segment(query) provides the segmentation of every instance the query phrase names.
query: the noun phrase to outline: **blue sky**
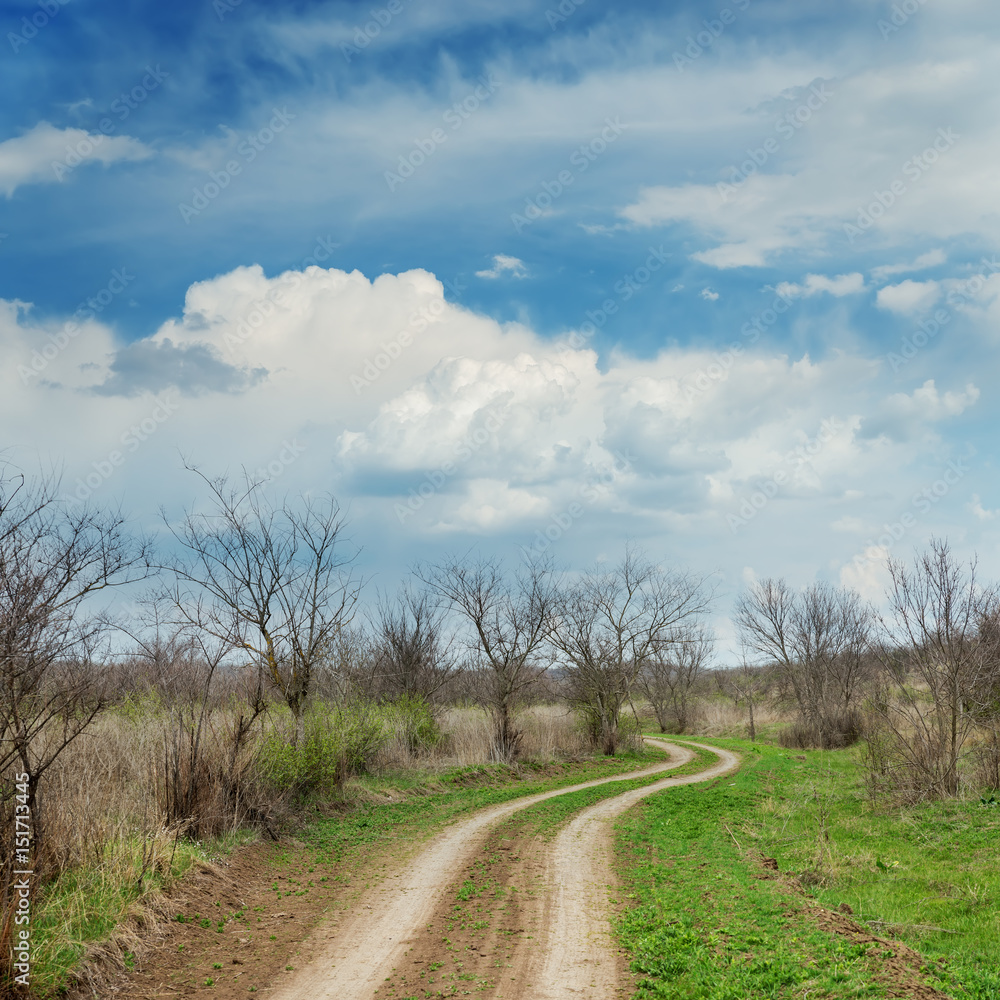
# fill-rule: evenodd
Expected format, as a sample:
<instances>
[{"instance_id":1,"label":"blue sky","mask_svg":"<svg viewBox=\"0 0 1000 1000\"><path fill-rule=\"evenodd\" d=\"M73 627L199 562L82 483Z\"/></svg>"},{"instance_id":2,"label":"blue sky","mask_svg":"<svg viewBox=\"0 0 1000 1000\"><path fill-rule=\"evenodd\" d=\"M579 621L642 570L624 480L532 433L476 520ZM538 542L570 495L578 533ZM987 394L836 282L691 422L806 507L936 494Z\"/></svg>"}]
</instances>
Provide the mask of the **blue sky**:
<instances>
[{"instance_id":1,"label":"blue sky","mask_svg":"<svg viewBox=\"0 0 1000 1000\"><path fill-rule=\"evenodd\" d=\"M67 491L125 503L144 524L199 498L179 454L211 471L272 468L275 490L334 490L350 507L367 568L387 581L415 558L476 545L517 558L545 540L567 566L615 555L630 536L661 557L720 574L722 609L746 578L768 575L839 580L877 596L887 554L905 556L938 533L1000 573L994 394L1000 297L998 10L985 0L679 3L528 2L256 3L251 0L160 3L0 3L0 71L9 99L0 106L0 341L3 354L3 444L15 465L61 467Z\"/></svg>"}]
</instances>

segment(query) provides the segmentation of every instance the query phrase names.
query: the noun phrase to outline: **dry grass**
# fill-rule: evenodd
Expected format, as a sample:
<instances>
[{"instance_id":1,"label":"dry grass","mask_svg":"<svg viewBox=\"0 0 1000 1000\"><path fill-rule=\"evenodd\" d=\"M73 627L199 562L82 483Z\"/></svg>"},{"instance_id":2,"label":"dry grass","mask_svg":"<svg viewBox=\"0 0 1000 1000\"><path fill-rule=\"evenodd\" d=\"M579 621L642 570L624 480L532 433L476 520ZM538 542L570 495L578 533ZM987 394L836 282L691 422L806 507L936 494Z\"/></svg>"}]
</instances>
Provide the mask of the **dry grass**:
<instances>
[{"instance_id":1,"label":"dry grass","mask_svg":"<svg viewBox=\"0 0 1000 1000\"><path fill-rule=\"evenodd\" d=\"M523 732L522 757L544 761L559 758L575 758L591 752L575 715L562 705L543 705L524 709L519 715L517 721ZM481 765L490 759L490 721L484 709L468 707L450 707L443 712L440 721L443 737L440 748L429 763L441 767Z\"/></svg>"},{"instance_id":2,"label":"dry grass","mask_svg":"<svg viewBox=\"0 0 1000 1000\"><path fill-rule=\"evenodd\" d=\"M749 716L744 706L735 706L731 700L718 698L698 699L691 707L688 734L712 737L746 738L748 734ZM778 728L793 722L794 713L785 708L768 702L755 706L754 714L755 724L759 735L770 738ZM637 705L642 716L642 709Z\"/></svg>"}]
</instances>

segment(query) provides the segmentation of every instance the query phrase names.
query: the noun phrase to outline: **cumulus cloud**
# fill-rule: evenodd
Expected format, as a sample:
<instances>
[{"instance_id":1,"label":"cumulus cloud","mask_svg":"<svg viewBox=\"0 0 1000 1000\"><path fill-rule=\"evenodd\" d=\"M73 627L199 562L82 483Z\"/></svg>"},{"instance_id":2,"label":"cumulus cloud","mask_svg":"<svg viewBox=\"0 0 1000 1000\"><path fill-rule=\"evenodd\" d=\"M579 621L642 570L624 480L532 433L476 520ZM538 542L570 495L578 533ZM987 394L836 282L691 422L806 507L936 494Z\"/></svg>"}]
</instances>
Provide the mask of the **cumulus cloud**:
<instances>
[{"instance_id":1,"label":"cumulus cloud","mask_svg":"<svg viewBox=\"0 0 1000 1000\"><path fill-rule=\"evenodd\" d=\"M971 502L967 504L967 508L979 521L991 521L996 519L1000 514L1000 510L984 508L979 494L973 492Z\"/></svg>"},{"instance_id":2,"label":"cumulus cloud","mask_svg":"<svg viewBox=\"0 0 1000 1000\"><path fill-rule=\"evenodd\" d=\"M718 301L720 294L707 287L700 292L700 296L707 301Z\"/></svg>"},{"instance_id":3,"label":"cumulus cloud","mask_svg":"<svg viewBox=\"0 0 1000 1000\"><path fill-rule=\"evenodd\" d=\"M888 548L883 545L867 545L852 561L841 568L839 576L841 585L854 589L865 599L877 604L882 602L891 583L888 562L891 554Z\"/></svg>"},{"instance_id":4,"label":"cumulus cloud","mask_svg":"<svg viewBox=\"0 0 1000 1000\"><path fill-rule=\"evenodd\" d=\"M967 384L963 390L939 392L934 380L930 379L912 393L895 393L886 398L878 413L864 422L862 437L887 436L896 441L905 441L925 431L927 427L940 421L958 416L976 403L981 391L972 383Z\"/></svg>"},{"instance_id":5,"label":"cumulus cloud","mask_svg":"<svg viewBox=\"0 0 1000 1000\"><path fill-rule=\"evenodd\" d=\"M899 284L886 286L878 290L876 301L878 308L904 315L911 315L923 312L935 305L941 296L941 285L935 281L920 282L908 279Z\"/></svg>"},{"instance_id":6,"label":"cumulus cloud","mask_svg":"<svg viewBox=\"0 0 1000 1000\"><path fill-rule=\"evenodd\" d=\"M493 257L494 264L492 268L475 272L477 277L488 279L496 279L506 274L516 278L522 278L527 276L527 270L523 261L515 257L502 254L498 254Z\"/></svg>"},{"instance_id":7,"label":"cumulus cloud","mask_svg":"<svg viewBox=\"0 0 1000 1000\"><path fill-rule=\"evenodd\" d=\"M220 357L217 348L199 344L176 346L167 337L157 342L141 341L127 345L116 352L110 363L107 378L92 390L97 394L135 396L147 392L158 392L169 387L177 388L183 395L197 395L207 392L231 393L245 390L266 376L266 369L260 368L251 371L228 364Z\"/></svg>"},{"instance_id":8,"label":"cumulus cloud","mask_svg":"<svg viewBox=\"0 0 1000 1000\"><path fill-rule=\"evenodd\" d=\"M142 507L187 502L177 451L209 470L279 467L283 490L327 488L356 503L361 518L383 538L503 534L528 539L549 526L590 519L605 535L612 522L651 532L670 530L705 545L731 537L731 517L767 483L775 484L773 498L746 535L773 521L781 537L851 517L876 522L865 506L899 488L915 454L907 428L926 432L974 403L978 390L941 391L931 382L911 394L886 394L879 360L843 352L820 359L772 355L761 347L741 353L723 372L713 351L675 346L647 358L559 346L518 324L503 324L446 300L441 282L424 270L377 276L313 267L269 277L254 265L190 286L182 313L144 340L122 345L107 327L93 322L59 348L59 327L35 322L24 305L8 303L0 311L0 346L13 362L0 373L0 416L12 439L33 440L44 453L66 455L68 481L141 498ZM126 455L109 486L101 477L116 452ZM43 371L23 378L35 354L46 361Z\"/></svg>"},{"instance_id":9,"label":"cumulus cloud","mask_svg":"<svg viewBox=\"0 0 1000 1000\"><path fill-rule=\"evenodd\" d=\"M114 162L142 160L152 155L152 151L140 141L128 136L107 136L100 133L92 134L77 128L58 129L44 120L23 135L0 142L0 187L9 197L19 186L30 183L52 183L60 181L79 165L98 162L106 166Z\"/></svg>"}]
</instances>

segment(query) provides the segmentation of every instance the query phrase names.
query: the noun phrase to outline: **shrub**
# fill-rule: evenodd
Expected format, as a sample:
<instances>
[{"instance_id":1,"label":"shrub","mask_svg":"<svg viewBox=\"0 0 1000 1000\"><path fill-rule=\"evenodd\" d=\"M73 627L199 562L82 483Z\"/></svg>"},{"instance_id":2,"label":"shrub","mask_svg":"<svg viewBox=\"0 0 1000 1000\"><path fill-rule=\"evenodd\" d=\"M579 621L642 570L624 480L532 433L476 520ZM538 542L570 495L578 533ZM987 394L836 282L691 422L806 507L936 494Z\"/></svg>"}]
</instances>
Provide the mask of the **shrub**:
<instances>
[{"instance_id":1,"label":"shrub","mask_svg":"<svg viewBox=\"0 0 1000 1000\"><path fill-rule=\"evenodd\" d=\"M802 749L812 748L831 749L838 749L853 745L863 736L864 723L861 714L854 710L848 710L823 719L817 724L813 725L800 720L783 730L777 738L782 747Z\"/></svg>"},{"instance_id":2,"label":"shrub","mask_svg":"<svg viewBox=\"0 0 1000 1000\"><path fill-rule=\"evenodd\" d=\"M294 730L289 726L276 728L263 739L258 754L258 765L263 778L277 789L290 790L299 798L317 794L333 794L341 792L346 778L366 771L370 761L387 742L391 734L384 712L372 704L354 703L332 707L317 704L306 716L304 738L297 744L292 742Z\"/></svg>"},{"instance_id":3,"label":"shrub","mask_svg":"<svg viewBox=\"0 0 1000 1000\"><path fill-rule=\"evenodd\" d=\"M412 694L405 694L383 707L387 722L403 740L410 755L433 749L442 740L440 728L426 699L421 696Z\"/></svg>"}]
</instances>

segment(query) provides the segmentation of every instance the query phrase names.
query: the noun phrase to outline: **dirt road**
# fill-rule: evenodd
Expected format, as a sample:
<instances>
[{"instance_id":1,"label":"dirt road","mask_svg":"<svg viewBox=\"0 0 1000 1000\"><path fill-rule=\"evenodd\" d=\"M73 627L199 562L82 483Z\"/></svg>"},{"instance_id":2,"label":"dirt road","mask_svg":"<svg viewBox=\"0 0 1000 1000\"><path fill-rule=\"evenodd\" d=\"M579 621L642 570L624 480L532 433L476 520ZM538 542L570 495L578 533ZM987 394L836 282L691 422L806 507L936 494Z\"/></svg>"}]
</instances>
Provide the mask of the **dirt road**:
<instances>
[{"instance_id":1,"label":"dirt road","mask_svg":"<svg viewBox=\"0 0 1000 1000\"><path fill-rule=\"evenodd\" d=\"M639 772L593 781L487 808L453 825L420 850L405 869L368 891L350 908L317 929L310 944L314 960L270 995L277 1000L368 1000L404 960L443 903L448 888L479 851L491 827L516 812L541 801L584 788L658 774L683 765L694 757L689 749L657 740L653 742L671 754L670 762ZM601 802L580 812L546 849L541 882L550 890L537 894L530 904L543 937L509 963L513 984L504 990L503 997L545 1000L572 997L609 998L616 994L620 972L608 931L608 887L613 881L610 868L611 820L648 794L679 784L708 780L736 768L739 759L726 751L704 747L720 757L720 763L696 775L662 780Z\"/></svg>"},{"instance_id":2,"label":"dirt road","mask_svg":"<svg viewBox=\"0 0 1000 1000\"><path fill-rule=\"evenodd\" d=\"M622 977L609 925L608 891L614 880L611 868L613 820L644 797L670 787L709 780L735 770L740 760L733 754L716 748L700 747L720 755L719 763L697 774L668 779L607 799L581 811L558 835L548 849L546 863L551 898L543 924L547 936L522 975L534 988L522 995L538 1000L563 1000L569 996L605 1000L616 995ZM665 749L671 745L652 740L648 741Z\"/></svg>"}]
</instances>

